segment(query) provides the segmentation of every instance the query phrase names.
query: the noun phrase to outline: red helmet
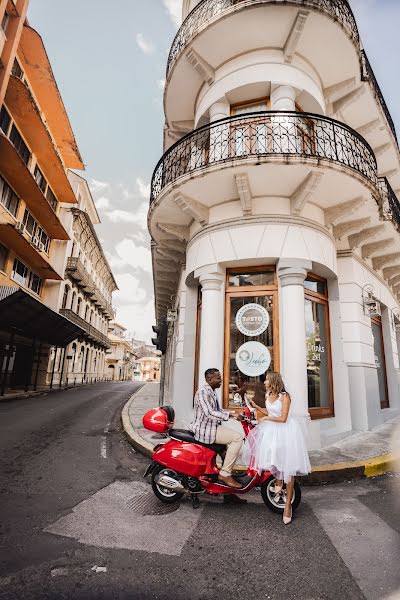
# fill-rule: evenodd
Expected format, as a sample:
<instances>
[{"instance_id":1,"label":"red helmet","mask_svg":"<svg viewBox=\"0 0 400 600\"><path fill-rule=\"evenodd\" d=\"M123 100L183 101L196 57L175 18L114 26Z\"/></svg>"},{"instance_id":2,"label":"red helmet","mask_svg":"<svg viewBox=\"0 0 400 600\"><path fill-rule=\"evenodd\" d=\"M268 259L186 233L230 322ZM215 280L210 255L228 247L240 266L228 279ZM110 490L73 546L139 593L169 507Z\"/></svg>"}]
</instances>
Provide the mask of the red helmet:
<instances>
[{"instance_id":1,"label":"red helmet","mask_svg":"<svg viewBox=\"0 0 400 600\"><path fill-rule=\"evenodd\" d=\"M168 405L164 407L156 408L149 411L144 415L142 420L144 428L155 432L162 433L166 432L173 427L174 419L174 409Z\"/></svg>"}]
</instances>

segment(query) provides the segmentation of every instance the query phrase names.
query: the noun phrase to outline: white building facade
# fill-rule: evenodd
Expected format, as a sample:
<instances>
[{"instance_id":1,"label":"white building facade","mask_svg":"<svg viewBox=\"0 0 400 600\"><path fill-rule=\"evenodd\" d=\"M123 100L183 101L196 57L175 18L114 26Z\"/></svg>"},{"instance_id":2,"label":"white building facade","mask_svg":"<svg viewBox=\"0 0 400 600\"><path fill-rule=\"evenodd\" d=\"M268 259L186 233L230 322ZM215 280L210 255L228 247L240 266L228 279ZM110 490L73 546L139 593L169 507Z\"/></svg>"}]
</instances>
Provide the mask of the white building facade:
<instances>
[{"instance_id":1,"label":"white building facade","mask_svg":"<svg viewBox=\"0 0 400 600\"><path fill-rule=\"evenodd\" d=\"M310 448L317 448L348 435L350 431L371 429L400 413L400 308L400 187L399 150L394 125L360 40L356 22L347 1L279 0L194 0L183 2L183 22L172 45L168 60L164 102L165 111L164 154L153 174L149 215L157 316L162 319L170 307L178 310L178 317L170 331L165 367L164 400L172 403L183 425L191 419L194 391L208 367L218 367L223 374L222 403L233 408L235 394L245 383L249 393L258 394L267 369L279 370L292 397L292 409L309 429Z\"/></svg>"}]
</instances>

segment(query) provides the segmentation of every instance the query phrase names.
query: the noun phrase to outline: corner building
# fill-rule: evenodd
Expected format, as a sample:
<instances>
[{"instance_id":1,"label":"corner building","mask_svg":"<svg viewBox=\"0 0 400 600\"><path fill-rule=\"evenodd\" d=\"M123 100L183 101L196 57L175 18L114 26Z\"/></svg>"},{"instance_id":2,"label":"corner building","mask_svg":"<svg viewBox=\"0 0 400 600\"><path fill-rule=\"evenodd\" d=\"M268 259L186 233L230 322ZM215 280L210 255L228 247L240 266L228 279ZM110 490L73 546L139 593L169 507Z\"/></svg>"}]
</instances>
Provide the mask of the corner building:
<instances>
[{"instance_id":1,"label":"corner building","mask_svg":"<svg viewBox=\"0 0 400 600\"><path fill-rule=\"evenodd\" d=\"M168 308L178 308L178 319L170 329L165 366L164 401L172 402L182 424L187 424L191 416L194 389L202 382L205 368L218 367L224 375L221 396L224 406L236 407L245 383L249 394L259 395L266 368L281 371L292 398L292 408L309 430L310 448L317 448L340 439L355 430L369 430L400 413L399 331L400 259L399 149L393 122L361 42L355 19L347 0L208 0L183 2L183 22L174 40L168 58L164 103L165 110L164 153L153 174L149 214L157 317L162 319Z\"/></svg>"}]
</instances>

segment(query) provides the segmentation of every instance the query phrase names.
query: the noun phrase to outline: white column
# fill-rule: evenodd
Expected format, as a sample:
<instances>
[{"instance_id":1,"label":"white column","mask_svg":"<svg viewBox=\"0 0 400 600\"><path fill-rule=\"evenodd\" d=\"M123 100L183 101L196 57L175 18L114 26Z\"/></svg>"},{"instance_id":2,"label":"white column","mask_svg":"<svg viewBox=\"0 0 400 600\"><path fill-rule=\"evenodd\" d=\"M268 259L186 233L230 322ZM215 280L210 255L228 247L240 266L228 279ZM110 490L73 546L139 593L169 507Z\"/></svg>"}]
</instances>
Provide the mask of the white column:
<instances>
[{"instance_id":1,"label":"white column","mask_svg":"<svg viewBox=\"0 0 400 600\"><path fill-rule=\"evenodd\" d=\"M271 93L271 110L282 111L296 111L295 102L297 93L294 87L285 85L283 86L278 86L273 89Z\"/></svg>"},{"instance_id":2,"label":"white column","mask_svg":"<svg viewBox=\"0 0 400 600\"><path fill-rule=\"evenodd\" d=\"M222 374L223 368L223 350L224 328L224 274L217 266L213 265L208 268L204 267L195 272L195 276L198 277L202 288L202 300L201 319L199 353L199 385L204 384L204 372L209 368L218 368Z\"/></svg>"},{"instance_id":3,"label":"white column","mask_svg":"<svg viewBox=\"0 0 400 600\"><path fill-rule=\"evenodd\" d=\"M312 263L308 261L282 259L278 264L278 274L280 289L280 299L281 361L282 365L281 369L286 388L292 398L291 411L302 424L304 432L308 434L308 447L313 449L320 446L319 431L319 425L312 426L308 407L306 332L304 296L304 282L308 272L312 267Z\"/></svg>"},{"instance_id":4,"label":"white column","mask_svg":"<svg viewBox=\"0 0 400 600\"><path fill-rule=\"evenodd\" d=\"M210 134L210 141L209 162L219 161L229 156L229 140L230 126L228 122L219 126L212 127ZM230 116L230 105L226 99L215 103L211 106L209 110L210 124Z\"/></svg>"}]
</instances>

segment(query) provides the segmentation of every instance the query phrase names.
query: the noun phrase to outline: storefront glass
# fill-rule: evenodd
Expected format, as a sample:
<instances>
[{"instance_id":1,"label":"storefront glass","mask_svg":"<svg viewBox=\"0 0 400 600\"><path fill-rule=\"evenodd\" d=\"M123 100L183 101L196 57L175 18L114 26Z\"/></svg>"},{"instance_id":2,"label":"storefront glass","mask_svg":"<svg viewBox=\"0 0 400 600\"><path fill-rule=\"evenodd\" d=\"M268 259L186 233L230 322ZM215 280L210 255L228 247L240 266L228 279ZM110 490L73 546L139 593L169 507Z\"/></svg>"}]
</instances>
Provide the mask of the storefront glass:
<instances>
[{"instance_id":1,"label":"storefront glass","mask_svg":"<svg viewBox=\"0 0 400 600\"><path fill-rule=\"evenodd\" d=\"M383 338L381 320L378 318L372 318L371 322L374 344L375 362L378 376L379 394L381 409L390 407L389 406L386 373L386 369Z\"/></svg>"},{"instance_id":2,"label":"storefront glass","mask_svg":"<svg viewBox=\"0 0 400 600\"><path fill-rule=\"evenodd\" d=\"M310 413L313 418L333 416L333 397L329 326L329 313L326 281L310 274L305 281L305 311L306 333L307 369L308 403Z\"/></svg>"}]
</instances>

